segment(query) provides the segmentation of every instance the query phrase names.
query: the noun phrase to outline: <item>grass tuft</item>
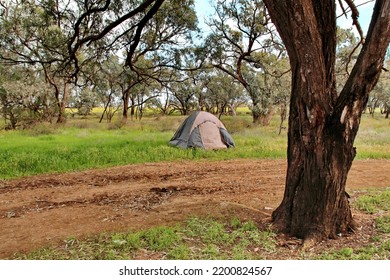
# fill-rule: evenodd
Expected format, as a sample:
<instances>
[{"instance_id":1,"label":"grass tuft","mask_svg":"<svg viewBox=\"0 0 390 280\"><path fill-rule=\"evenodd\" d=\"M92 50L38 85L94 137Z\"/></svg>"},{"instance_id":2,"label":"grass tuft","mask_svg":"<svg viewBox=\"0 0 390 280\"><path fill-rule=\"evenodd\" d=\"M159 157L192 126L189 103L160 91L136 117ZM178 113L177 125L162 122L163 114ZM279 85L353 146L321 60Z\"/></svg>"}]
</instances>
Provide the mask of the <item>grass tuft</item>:
<instances>
[{"instance_id":1,"label":"grass tuft","mask_svg":"<svg viewBox=\"0 0 390 280\"><path fill-rule=\"evenodd\" d=\"M372 214L377 212L380 210L385 211L389 211L390 209L390 189L387 189L387 190L369 193L370 194L359 196L355 204L358 209L367 213Z\"/></svg>"}]
</instances>

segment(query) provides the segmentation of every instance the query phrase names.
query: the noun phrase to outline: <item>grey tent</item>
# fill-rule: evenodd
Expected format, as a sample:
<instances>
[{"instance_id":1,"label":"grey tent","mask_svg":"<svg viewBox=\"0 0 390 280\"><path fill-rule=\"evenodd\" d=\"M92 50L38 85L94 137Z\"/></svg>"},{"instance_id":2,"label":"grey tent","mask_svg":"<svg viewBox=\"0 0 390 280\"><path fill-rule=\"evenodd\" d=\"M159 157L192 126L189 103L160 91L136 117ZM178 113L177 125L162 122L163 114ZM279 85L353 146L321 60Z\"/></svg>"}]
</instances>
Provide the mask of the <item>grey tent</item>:
<instances>
[{"instance_id":1,"label":"grey tent","mask_svg":"<svg viewBox=\"0 0 390 280\"><path fill-rule=\"evenodd\" d=\"M172 145L184 148L202 148L207 150L210 149L221 149L233 147L235 146L233 139L226 129L222 122L217 117L210 113L201 111L198 111L193 113L185 119L172 138L169 143Z\"/></svg>"}]
</instances>

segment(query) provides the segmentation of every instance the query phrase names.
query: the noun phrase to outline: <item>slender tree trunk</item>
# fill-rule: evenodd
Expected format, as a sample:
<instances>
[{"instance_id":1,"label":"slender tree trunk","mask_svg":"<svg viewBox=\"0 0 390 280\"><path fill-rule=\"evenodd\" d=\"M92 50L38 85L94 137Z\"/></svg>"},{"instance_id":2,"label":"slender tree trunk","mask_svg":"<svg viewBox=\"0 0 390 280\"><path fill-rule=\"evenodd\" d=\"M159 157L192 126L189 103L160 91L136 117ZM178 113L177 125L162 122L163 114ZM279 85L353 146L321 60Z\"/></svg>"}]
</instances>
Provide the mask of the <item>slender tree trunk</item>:
<instances>
[{"instance_id":1,"label":"slender tree trunk","mask_svg":"<svg viewBox=\"0 0 390 280\"><path fill-rule=\"evenodd\" d=\"M9 119L11 124L11 129L15 130L17 127L17 123L18 121L16 116L15 118L15 116L12 112L12 110L9 115Z\"/></svg>"},{"instance_id":2,"label":"slender tree trunk","mask_svg":"<svg viewBox=\"0 0 390 280\"><path fill-rule=\"evenodd\" d=\"M63 94L61 98L60 82L53 77L50 76L46 68L44 67L43 67L45 75L46 80L54 89L54 96L56 100L58 109L58 112L57 123L64 123L66 120L65 116L65 112L68 95L68 86L69 82L67 80L63 80L64 85L63 86Z\"/></svg>"},{"instance_id":3,"label":"slender tree trunk","mask_svg":"<svg viewBox=\"0 0 390 280\"><path fill-rule=\"evenodd\" d=\"M283 124L287 116L287 104L283 103L282 102L280 109L281 110L280 115L280 120L279 131L278 135L280 135L282 131L283 128L284 130Z\"/></svg>"},{"instance_id":4,"label":"slender tree trunk","mask_svg":"<svg viewBox=\"0 0 390 280\"><path fill-rule=\"evenodd\" d=\"M261 115L257 107L257 100L256 102L254 98L252 98L253 105L252 106L252 120L253 124L259 124L261 119ZM249 94L251 93L248 90Z\"/></svg>"},{"instance_id":5,"label":"slender tree trunk","mask_svg":"<svg viewBox=\"0 0 390 280\"><path fill-rule=\"evenodd\" d=\"M69 87L68 89L69 84L65 81L64 81L62 99L59 90L56 94L56 97L59 109L59 115L58 113L57 123L64 123L66 120L66 111L65 113L67 101L69 93ZM58 89L58 87L55 88Z\"/></svg>"},{"instance_id":6,"label":"slender tree trunk","mask_svg":"<svg viewBox=\"0 0 390 280\"><path fill-rule=\"evenodd\" d=\"M108 98L107 102L104 106L104 110L100 118L99 123L101 123L103 119L105 114L106 114L107 118L107 120L111 120L110 119L108 116L109 114L108 109L111 103L111 102L113 91L111 90L109 95Z\"/></svg>"},{"instance_id":7,"label":"slender tree trunk","mask_svg":"<svg viewBox=\"0 0 390 280\"><path fill-rule=\"evenodd\" d=\"M373 106L371 110L370 111L371 117L374 118L375 112L376 109L378 105L379 99L375 99L375 103L374 101Z\"/></svg>"},{"instance_id":8,"label":"slender tree trunk","mask_svg":"<svg viewBox=\"0 0 390 280\"><path fill-rule=\"evenodd\" d=\"M348 80L341 93L337 96L335 83L336 9L334 0L264 0L271 17L285 44L289 55L292 72L292 90L291 94L288 136L288 164L285 193L281 204L272 214L274 225L281 230L298 237L313 241L329 238L335 238L338 234L353 228L354 224L345 188L348 173L351 167L356 151L353 145L359 126L362 112L367 103L368 95L378 80L383 63L384 56L390 40L390 6L388 0L377 0L366 41Z\"/></svg>"},{"instance_id":9,"label":"slender tree trunk","mask_svg":"<svg viewBox=\"0 0 390 280\"><path fill-rule=\"evenodd\" d=\"M133 95L132 94L130 98L131 100L131 107L130 109L131 119L132 121L135 115L136 115L135 96ZM136 118L137 120L137 115Z\"/></svg>"},{"instance_id":10,"label":"slender tree trunk","mask_svg":"<svg viewBox=\"0 0 390 280\"><path fill-rule=\"evenodd\" d=\"M236 108L237 106L233 104L228 104L229 112L229 113L231 116L235 116L237 115Z\"/></svg>"},{"instance_id":11,"label":"slender tree trunk","mask_svg":"<svg viewBox=\"0 0 390 280\"><path fill-rule=\"evenodd\" d=\"M123 93L123 107L122 118L122 122L123 124L127 123L128 118L129 104L129 95L128 91L127 91Z\"/></svg>"}]
</instances>

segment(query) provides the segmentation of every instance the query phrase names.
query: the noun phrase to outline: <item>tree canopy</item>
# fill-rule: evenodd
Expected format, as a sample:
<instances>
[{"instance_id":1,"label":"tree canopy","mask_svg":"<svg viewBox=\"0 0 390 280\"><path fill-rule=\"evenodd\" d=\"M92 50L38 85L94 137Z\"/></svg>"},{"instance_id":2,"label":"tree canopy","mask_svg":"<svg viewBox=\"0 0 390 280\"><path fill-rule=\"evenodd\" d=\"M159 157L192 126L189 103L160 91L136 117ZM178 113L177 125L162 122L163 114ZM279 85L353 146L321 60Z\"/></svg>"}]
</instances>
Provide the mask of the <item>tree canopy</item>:
<instances>
[{"instance_id":1,"label":"tree canopy","mask_svg":"<svg viewBox=\"0 0 390 280\"><path fill-rule=\"evenodd\" d=\"M90 1L68 0L1 1L0 10L2 16L0 22L0 62L5 72L10 70L27 73L34 73L49 86L50 104L50 119L56 115L58 123L66 120L65 107L79 107L81 112L88 113L90 104L106 107L105 112L122 112L123 121L134 115L135 109L148 104L159 107L157 97L164 99L170 110L162 110L167 113L177 110L185 114L191 110L201 109L218 112L225 110L221 109L215 110L220 105L221 95L216 91L209 90L212 84L205 82L218 77L231 80L234 86L224 90L231 100L224 100L234 115L234 98L237 104L244 102L252 110L253 122L265 125L275 112L287 107L288 101L290 69L286 49L272 22L263 1L225 0L216 0L210 8L210 15L206 20L210 30L202 36L193 0L141 0L133 1L107 0ZM362 41L349 31L340 29L338 37L337 58L337 82L340 88L349 75ZM193 79L199 93L192 95L189 110L185 110L176 104L179 87L174 84ZM370 102L368 109L380 105L386 113L386 93L378 93ZM3 97L11 99L12 92L3 86ZM204 97L213 93L217 96L208 96L208 107L204 102ZM7 111L3 105L2 111Z\"/></svg>"}]
</instances>

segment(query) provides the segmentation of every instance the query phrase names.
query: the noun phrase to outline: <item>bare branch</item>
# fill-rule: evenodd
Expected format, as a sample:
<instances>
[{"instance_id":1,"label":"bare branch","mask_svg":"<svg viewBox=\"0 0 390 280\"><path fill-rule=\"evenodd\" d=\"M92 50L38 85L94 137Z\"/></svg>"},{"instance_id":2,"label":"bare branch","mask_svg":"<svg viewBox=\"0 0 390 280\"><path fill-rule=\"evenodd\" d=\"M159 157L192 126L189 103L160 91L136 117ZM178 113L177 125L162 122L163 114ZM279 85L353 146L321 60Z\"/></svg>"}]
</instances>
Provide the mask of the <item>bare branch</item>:
<instances>
[{"instance_id":1,"label":"bare branch","mask_svg":"<svg viewBox=\"0 0 390 280\"><path fill-rule=\"evenodd\" d=\"M357 29L360 36L361 42L365 43L364 42L364 37L362 29L360 24L358 20L359 15L359 11L358 11L356 6L352 0L343 0L347 3L351 10L352 15L353 25L355 25Z\"/></svg>"}]
</instances>

